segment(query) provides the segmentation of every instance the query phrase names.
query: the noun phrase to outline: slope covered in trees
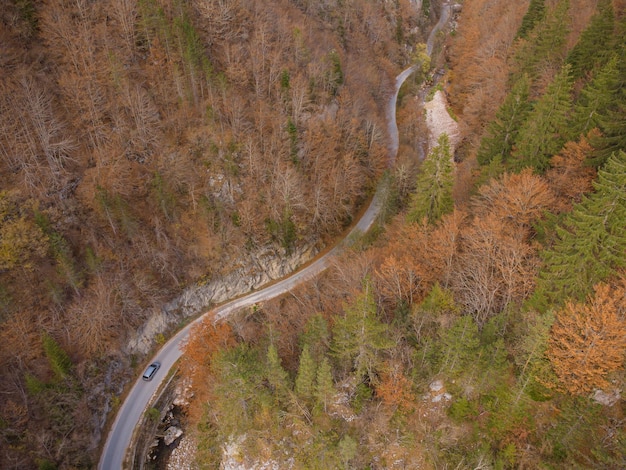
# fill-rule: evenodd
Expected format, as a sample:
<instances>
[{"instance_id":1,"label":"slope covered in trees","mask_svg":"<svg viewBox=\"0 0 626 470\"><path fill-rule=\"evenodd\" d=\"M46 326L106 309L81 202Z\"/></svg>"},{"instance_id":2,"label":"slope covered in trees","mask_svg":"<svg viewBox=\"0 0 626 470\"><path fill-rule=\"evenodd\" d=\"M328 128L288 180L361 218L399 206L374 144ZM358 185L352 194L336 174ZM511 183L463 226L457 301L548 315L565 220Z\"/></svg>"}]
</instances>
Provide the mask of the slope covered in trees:
<instances>
[{"instance_id":1,"label":"slope covered in trees","mask_svg":"<svg viewBox=\"0 0 626 470\"><path fill-rule=\"evenodd\" d=\"M190 284L223 275L246 261L254 250L289 250L304 243L321 247L340 234L363 204L387 163L384 107L398 71L407 65L428 19L419 15L408 1L311 1L55 0L1 0L0 9L0 373L0 459L7 468L90 468L93 463L107 411L116 406L123 385L144 359L121 353L131 336L155 312ZM48 352L51 340L69 359L61 374Z\"/></svg>"},{"instance_id":2,"label":"slope covered in trees","mask_svg":"<svg viewBox=\"0 0 626 470\"><path fill-rule=\"evenodd\" d=\"M467 138L457 157L473 165L475 186L470 195L434 212L424 188L447 189L433 160L425 163L416 188L399 205L400 212L374 241L346 254L325 275L281 300L271 301L230 321L236 344L197 358L193 342L183 360L192 370L204 363L207 374L193 385L211 399L192 401L189 409L200 468L214 468L235 454L248 466L272 463L289 468L623 468L626 464L625 403L624 399L626 344L624 212L626 208L623 133L623 67L612 57L623 57L625 6L623 2L544 1L516 2L465 1L456 34L449 42L450 71L444 83ZM608 54L592 64L579 59L597 42L599 29ZM238 387L237 400L227 401L227 392ZM429 158L445 153L440 146Z\"/></svg>"}]
</instances>

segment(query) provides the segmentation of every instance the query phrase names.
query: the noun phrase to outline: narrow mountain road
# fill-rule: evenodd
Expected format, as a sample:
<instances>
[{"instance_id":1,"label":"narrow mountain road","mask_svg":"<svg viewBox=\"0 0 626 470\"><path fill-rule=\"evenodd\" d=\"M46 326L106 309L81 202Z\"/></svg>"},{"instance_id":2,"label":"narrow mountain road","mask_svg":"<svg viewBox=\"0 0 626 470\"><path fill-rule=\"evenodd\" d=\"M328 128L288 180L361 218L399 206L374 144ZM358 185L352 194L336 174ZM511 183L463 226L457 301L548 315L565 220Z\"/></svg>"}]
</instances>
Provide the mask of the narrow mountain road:
<instances>
[{"instance_id":1,"label":"narrow mountain road","mask_svg":"<svg viewBox=\"0 0 626 470\"><path fill-rule=\"evenodd\" d=\"M431 57L434 46L436 35L443 27L449 20L452 13L452 5L448 3L443 3L441 6L440 17L437 23L429 35L427 42L427 55Z\"/></svg>"},{"instance_id":2,"label":"narrow mountain road","mask_svg":"<svg viewBox=\"0 0 626 470\"><path fill-rule=\"evenodd\" d=\"M187 339L192 328L210 313L217 319L221 319L242 308L275 298L316 276L329 267L331 260L357 237L370 229L380 214L389 184L382 180L369 206L358 222L340 243L308 265L285 278L257 291L228 302L207 312L181 330L165 344L161 348L151 360L161 362L161 368L157 372L152 381L143 381L140 376L133 386L119 409L104 446L98 468L102 470L117 470L130 467L130 463L126 461L126 454L136 428L162 382L167 378L168 373L182 354L181 347ZM389 150L389 166L393 165L398 150L399 140L396 122L396 103L400 88L406 79L415 71L415 67L410 67L402 72L396 79L394 94L390 97L387 108L388 133L390 137ZM449 17L449 7L444 4L441 17L446 16L445 21L440 21L431 32L428 41L432 44L434 36Z\"/></svg>"}]
</instances>

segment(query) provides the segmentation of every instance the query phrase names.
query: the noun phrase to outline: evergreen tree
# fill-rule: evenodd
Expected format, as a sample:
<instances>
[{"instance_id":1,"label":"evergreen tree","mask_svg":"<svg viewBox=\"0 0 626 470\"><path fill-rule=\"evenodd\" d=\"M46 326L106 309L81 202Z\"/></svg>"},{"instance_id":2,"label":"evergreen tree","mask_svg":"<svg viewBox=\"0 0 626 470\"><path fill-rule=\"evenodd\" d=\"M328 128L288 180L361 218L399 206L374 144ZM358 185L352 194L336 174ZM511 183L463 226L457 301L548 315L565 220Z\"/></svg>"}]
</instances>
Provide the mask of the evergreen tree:
<instances>
[{"instance_id":1,"label":"evergreen tree","mask_svg":"<svg viewBox=\"0 0 626 470\"><path fill-rule=\"evenodd\" d=\"M544 59L550 63L562 64L564 57L569 20L568 14L570 6L569 0L559 0L552 11L545 18L541 23L542 30L537 32L536 41L536 52L539 57Z\"/></svg>"},{"instance_id":2,"label":"evergreen tree","mask_svg":"<svg viewBox=\"0 0 626 470\"><path fill-rule=\"evenodd\" d=\"M548 168L550 158L559 152L565 143L568 132L567 127L567 115L571 107L571 95L572 83L570 75L570 66L566 65L547 88L546 92L539 100L520 129L513 153L513 157L517 159L517 168L531 167L540 172L544 171Z\"/></svg>"},{"instance_id":3,"label":"evergreen tree","mask_svg":"<svg viewBox=\"0 0 626 470\"><path fill-rule=\"evenodd\" d=\"M577 43L570 52L567 58L567 63L571 64L572 68L572 75L575 80L582 77L587 73L603 66L609 60L612 49L611 44L613 40L614 22L614 14L611 0L600 0L597 7L597 12L592 18L588 26L582 33Z\"/></svg>"},{"instance_id":4,"label":"evergreen tree","mask_svg":"<svg viewBox=\"0 0 626 470\"><path fill-rule=\"evenodd\" d=\"M568 297L582 301L593 286L614 273L617 269L626 265L626 231L623 226L626 219L626 153L620 152L611 157L599 172L597 180L594 184L595 191L576 205L557 230L558 238L554 246L543 252L544 266L540 274L535 299L539 307L545 309L547 305L560 304Z\"/></svg>"},{"instance_id":5,"label":"evergreen tree","mask_svg":"<svg viewBox=\"0 0 626 470\"><path fill-rule=\"evenodd\" d=\"M360 379L366 376L373 378L374 373L381 360L379 352L394 346L388 334L388 326L377 318L377 308L369 280L365 280L362 292L357 295L353 302L344 308L344 315L337 318L333 330L333 339L331 348L334 355L340 362L348 366L351 371Z\"/></svg>"},{"instance_id":6,"label":"evergreen tree","mask_svg":"<svg viewBox=\"0 0 626 470\"><path fill-rule=\"evenodd\" d=\"M602 136L592 141L592 145L597 148L592 163L597 166L601 166L614 153L621 151L626 151L626 61L622 59L626 56L626 32L624 32L620 38L621 42L619 50L617 55L618 59L617 64L618 72L617 87L612 106L599 116L599 127L602 132ZM626 18L625 16L623 28L626 30Z\"/></svg>"},{"instance_id":7,"label":"evergreen tree","mask_svg":"<svg viewBox=\"0 0 626 470\"><path fill-rule=\"evenodd\" d=\"M515 84L496 113L495 119L489 124L486 134L482 139L478 150L477 157L479 164L486 165L490 163L495 157L499 157L501 163L505 162L510 155L513 144L516 140L521 125L525 120L531 109L529 98L530 81L527 75L523 75Z\"/></svg>"},{"instance_id":8,"label":"evergreen tree","mask_svg":"<svg viewBox=\"0 0 626 470\"><path fill-rule=\"evenodd\" d=\"M626 151L626 90L623 89L615 110L608 110L606 116L600 116L600 127L604 134L597 138L592 140L592 145L597 149L594 153L591 163L595 166L600 166L613 154Z\"/></svg>"},{"instance_id":9,"label":"evergreen tree","mask_svg":"<svg viewBox=\"0 0 626 470\"><path fill-rule=\"evenodd\" d=\"M279 400L285 398L291 389L289 382L289 377L287 373L283 368L275 346L271 343L267 350L266 363L266 377L274 397Z\"/></svg>"},{"instance_id":10,"label":"evergreen tree","mask_svg":"<svg viewBox=\"0 0 626 470\"><path fill-rule=\"evenodd\" d=\"M314 395L315 390L314 389L316 374L316 366L310 354L308 345L305 345L300 356L299 366L295 382L295 392L298 397L306 403L310 403L310 402Z\"/></svg>"},{"instance_id":11,"label":"evergreen tree","mask_svg":"<svg viewBox=\"0 0 626 470\"><path fill-rule=\"evenodd\" d=\"M271 402L274 398L270 396L268 389L264 385L268 374L262 357L257 349L253 349L247 343L240 343L235 347L221 351L212 359L211 368L213 377L211 393L212 397L211 404L214 420L218 427L218 434L221 439L227 439L231 436L245 432L252 427L252 421L261 404Z\"/></svg>"},{"instance_id":12,"label":"evergreen tree","mask_svg":"<svg viewBox=\"0 0 626 470\"><path fill-rule=\"evenodd\" d=\"M45 354L48 359L51 368L59 380L60 379L64 378L70 371L72 364L70 357L52 337L45 332L42 337L42 342Z\"/></svg>"},{"instance_id":13,"label":"evergreen tree","mask_svg":"<svg viewBox=\"0 0 626 470\"><path fill-rule=\"evenodd\" d=\"M549 364L545 354L550 333L550 329L554 320L554 315L550 312L542 315L530 313L526 314L525 323L527 329L520 339L516 348L514 356L516 362L519 369L517 376L517 382L514 403L518 404L525 392L536 396L539 390L543 389L541 383L546 382L545 378L549 370Z\"/></svg>"},{"instance_id":14,"label":"evergreen tree","mask_svg":"<svg viewBox=\"0 0 626 470\"><path fill-rule=\"evenodd\" d=\"M340 87L344 82L344 75L341 64L341 60L337 52L334 48L328 55L328 58L331 65L331 69L328 73L328 86L332 95L336 96Z\"/></svg>"},{"instance_id":15,"label":"evergreen tree","mask_svg":"<svg viewBox=\"0 0 626 470\"><path fill-rule=\"evenodd\" d=\"M533 29L525 35L526 39L520 43L513 60L514 64L514 71L511 77L514 84L522 75L528 74L533 80L542 69L551 66L561 66L565 57L565 49L568 30L568 20L569 0L560 0L551 11L544 15L545 19L538 21Z\"/></svg>"},{"instance_id":16,"label":"evergreen tree","mask_svg":"<svg viewBox=\"0 0 626 470\"><path fill-rule=\"evenodd\" d=\"M576 104L573 112L570 125L571 131L570 136L570 140L577 140L581 135L585 135L592 129L597 127L603 132L603 122L605 118L614 105L620 89L618 64L618 60L617 56L613 56L598 72L596 76L584 87Z\"/></svg>"},{"instance_id":17,"label":"evergreen tree","mask_svg":"<svg viewBox=\"0 0 626 470\"><path fill-rule=\"evenodd\" d=\"M338 445L338 452L342 462L343 468L348 469L352 468L349 462L357 455L358 447L358 443L349 435L345 435L341 440Z\"/></svg>"},{"instance_id":18,"label":"evergreen tree","mask_svg":"<svg viewBox=\"0 0 626 470\"><path fill-rule=\"evenodd\" d=\"M303 333L299 336L299 341L303 351L306 346L307 347L310 355L315 363L319 363L325 355L328 350L330 342L330 333L328 327L328 323L321 313L317 313L310 317L305 326Z\"/></svg>"},{"instance_id":19,"label":"evergreen tree","mask_svg":"<svg viewBox=\"0 0 626 470\"><path fill-rule=\"evenodd\" d=\"M425 216L432 225L439 220L441 216L452 211L454 207L453 194L452 195L454 180L453 165L448 136L444 133L438 138L438 144L429 153L423 164L417 179L416 190L412 196L409 209L408 219L412 222L421 221Z\"/></svg>"},{"instance_id":20,"label":"evergreen tree","mask_svg":"<svg viewBox=\"0 0 626 470\"><path fill-rule=\"evenodd\" d=\"M477 325L471 315L462 315L457 319L452 327L446 331L441 340L441 367L442 371L447 371L453 374L459 373L465 369L476 360L476 354L480 346L479 330Z\"/></svg>"},{"instance_id":21,"label":"evergreen tree","mask_svg":"<svg viewBox=\"0 0 626 470\"><path fill-rule=\"evenodd\" d=\"M526 38L530 32L534 28L537 23L544 19L545 15L545 0L530 0L529 6L526 13L522 19L522 23L517 33L517 38Z\"/></svg>"},{"instance_id":22,"label":"evergreen tree","mask_svg":"<svg viewBox=\"0 0 626 470\"><path fill-rule=\"evenodd\" d=\"M331 365L327 357L324 357L317 370L314 392L316 405L326 412L329 404L336 392L333 381Z\"/></svg>"},{"instance_id":23,"label":"evergreen tree","mask_svg":"<svg viewBox=\"0 0 626 470\"><path fill-rule=\"evenodd\" d=\"M613 153L621 151L626 151L626 61L622 59L626 56L626 15L624 15L618 24L615 35L614 48L617 59L617 79L612 96L612 103L604 112L599 114L598 119L598 125L603 135L590 141L596 150L591 163L597 167L603 165Z\"/></svg>"}]
</instances>

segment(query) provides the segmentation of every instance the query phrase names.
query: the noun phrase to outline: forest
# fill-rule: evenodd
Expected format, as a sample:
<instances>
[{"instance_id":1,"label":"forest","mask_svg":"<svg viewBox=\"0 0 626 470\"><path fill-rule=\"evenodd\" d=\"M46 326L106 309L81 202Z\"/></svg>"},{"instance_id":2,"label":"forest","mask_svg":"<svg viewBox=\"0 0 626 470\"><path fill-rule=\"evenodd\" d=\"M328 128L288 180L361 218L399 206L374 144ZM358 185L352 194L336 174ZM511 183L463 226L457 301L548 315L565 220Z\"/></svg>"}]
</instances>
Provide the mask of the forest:
<instances>
[{"instance_id":1,"label":"forest","mask_svg":"<svg viewBox=\"0 0 626 470\"><path fill-rule=\"evenodd\" d=\"M117 409L124 384L134 379L144 358L124 353L127 341L148 317L187 286L222 276L263 246L284 252L304 243L325 247L343 233L387 169L396 190L388 202L386 219L319 278L289 294L214 324L210 318L194 331L180 365L180 376L194 386L185 426L195 444L197 468L218 468L230 459L248 467L269 463L282 468L626 468L625 384L626 315L626 3L622 0L466 0L446 39L441 36L431 67L445 70L437 86L445 92L464 139L453 155L445 133L419 166L416 147L424 131L422 110L414 99L429 71L418 74L401 92L398 119L402 141L396 166L388 171L384 105L398 72L414 63L440 8L437 0L208 0L2 0L0 10L0 323L0 458L4 469L94 468L108 411Z\"/></svg>"},{"instance_id":2,"label":"forest","mask_svg":"<svg viewBox=\"0 0 626 470\"><path fill-rule=\"evenodd\" d=\"M127 344L147 320L188 287L227 275L260 250L284 253L304 244L323 248L341 234L371 193L387 164L384 106L393 87L395 74L413 60L411 45L422 41L430 19L419 15L408 1L364 1L152 0L0 0L0 397L0 460L3 468L93 468L109 412L118 406L126 383L135 378L146 357L128 352ZM154 336L153 349L171 332Z\"/></svg>"},{"instance_id":3,"label":"forest","mask_svg":"<svg viewBox=\"0 0 626 470\"><path fill-rule=\"evenodd\" d=\"M458 25L445 42L446 73L439 85L446 92L465 137L453 160L445 133L423 162L410 192L396 195L387 223L336 262L324 276L286 296L216 324L210 318L194 332L183 357L180 374L193 384L194 395L187 415L195 443L197 468L215 468L227 464L250 468L260 465L301 469L331 468L614 469L626 467L626 410L622 396L626 353L626 64L624 4L607 0L580 2L568 0L516 2L477 0L464 2Z\"/></svg>"}]
</instances>

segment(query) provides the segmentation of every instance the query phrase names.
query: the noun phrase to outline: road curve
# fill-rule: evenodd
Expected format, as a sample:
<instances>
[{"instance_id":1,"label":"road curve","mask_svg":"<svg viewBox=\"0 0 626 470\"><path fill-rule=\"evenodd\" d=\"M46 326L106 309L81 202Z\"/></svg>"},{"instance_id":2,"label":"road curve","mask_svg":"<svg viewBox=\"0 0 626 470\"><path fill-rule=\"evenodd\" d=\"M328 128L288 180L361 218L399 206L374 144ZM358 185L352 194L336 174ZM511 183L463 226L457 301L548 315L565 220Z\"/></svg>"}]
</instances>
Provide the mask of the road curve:
<instances>
[{"instance_id":1,"label":"road curve","mask_svg":"<svg viewBox=\"0 0 626 470\"><path fill-rule=\"evenodd\" d=\"M386 194L388 182L382 180L368 208L346 237L333 248L310 264L285 278L259 290L223 304L207 312L186 326L161 347L151 360L161 362L161 367L152 381L145 382L139 377L119 409L102 450L100 461L98 466L99 470L117 470L130 467L125 462L126 454L135 429L159 387L182 354L181 347L187 339L192 328L210 313L214 314L216 319L221 319L242 308L280 296L306 281L313 278L329 267L331 260L357 237L370 229L381 211ZM415 71L415 67L410 67L396 77L394 94L390 98L386 109L389 139L389 166L393 165L398 149L399 141L396 120L396 102L400 87L409 76ZM429 40L430 44L435 33L447 21L449 8L445 3L442 7L442 18L430 34ZM432 47L427 51L430 54Z\"/></svg>"},{"instance_id":2,"label":"road curve","mask_svg":"<svg viewBox=\"0 0 626 470\"><path fill-rule=\"evenodd\" d=\"M216 319L221 319L242 308L277 297L319 274L327 268L333 258L359 235L368 231L374 223L381 210L386 191L386 183L382 181L369 206L357 223L341 242L316 260L285 278L266 287L216 307L189 324L169 340L155 355L151 360L161 362L161 367L152 381L147 382L139 378L133 386L119 410L102 451L99 467L102 470L116 470L124 468L124 458L135 428L167 373L173 366L182 354L180 347L186 341L193 326L202 321L207 313L212 313ZM395 92L390 100L388 120L390 128L393 124L390 147L394 152L389 156L392 164L397 152L398 144L398 132L395 123L395 103L400 86L415 68L411 67L400 74L396 80Z\"/></svg>"},{"instance_id":3,"label":"road curve","mask_svg":"<svg viewBox=\"0 0 626 470\"><path fill-rule=\"evenodd\" d=\"M441 6L440 17L437 24L435 26L431 31L427 40L427 55L431 56L433 51L434 43L436 37L436 33L446 24L449 19L452 12L452 5L444 2Z\"/></svg>"}]
</instances>

